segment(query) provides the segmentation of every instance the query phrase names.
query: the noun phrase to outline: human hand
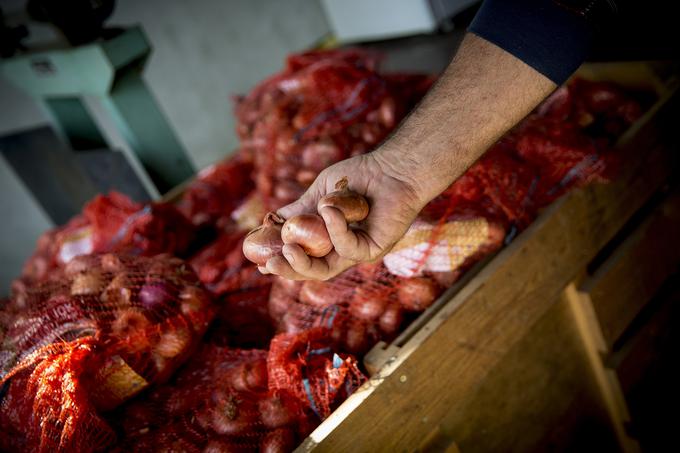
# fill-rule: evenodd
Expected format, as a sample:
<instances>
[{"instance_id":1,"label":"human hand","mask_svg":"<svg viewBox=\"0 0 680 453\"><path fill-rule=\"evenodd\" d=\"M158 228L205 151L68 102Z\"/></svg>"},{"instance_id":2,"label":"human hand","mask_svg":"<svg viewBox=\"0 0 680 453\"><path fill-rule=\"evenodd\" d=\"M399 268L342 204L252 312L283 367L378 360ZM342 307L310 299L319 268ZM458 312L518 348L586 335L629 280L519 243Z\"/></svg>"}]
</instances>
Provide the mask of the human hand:
<instances>
[{"instance_id":1,"label":"human hand","mask_svg":"<svg viewBox=\"0 0 680 453\"><path fill-rule=\"evenodd\" d=\"M306 192L299 200L280 209L277 213L285 219L304 213L317 213L317 201L325 195L334 191L336 182L344 177L348 178L350 190L364 196L369 201L370 209L368 217L356 226L349 226L340 211L331 207L324 207L318 213L323 218L334 248L328 255L322 258L308 257L298 244L287 244L282 248L283 256L276 256L268 260L265 267L260 267L261 272L276 274L291 280L326 280L335 276L359 262L373 261L385 255L405 233L426 202L419 197L415 185L407 174L376 151L339 162L323 170Z\"/></svg>"}]
</instances>

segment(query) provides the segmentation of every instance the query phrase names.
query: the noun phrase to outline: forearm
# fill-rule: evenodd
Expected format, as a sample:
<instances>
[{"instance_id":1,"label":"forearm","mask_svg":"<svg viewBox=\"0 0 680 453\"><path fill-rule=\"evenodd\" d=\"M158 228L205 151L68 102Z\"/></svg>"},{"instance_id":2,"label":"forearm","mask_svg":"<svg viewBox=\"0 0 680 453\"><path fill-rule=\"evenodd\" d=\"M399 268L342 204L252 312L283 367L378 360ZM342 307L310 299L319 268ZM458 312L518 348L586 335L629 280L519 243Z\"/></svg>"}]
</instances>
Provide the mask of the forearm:
<instances>
[{"instance_id":1,"label":"forearm","mask_svg":"<svg viewBox=\"0 0 680 453\"><path fill-rule=\"evenodd\" d=\"M468 33L450 65L416 110L405 120L397 132L373 154L386 170L406 180L413 188L419 200L423 205L443 191L480 157L499 137L525 116L557 86L542 74L507 52L474 34Z\"/></svg>"}]
</instances>

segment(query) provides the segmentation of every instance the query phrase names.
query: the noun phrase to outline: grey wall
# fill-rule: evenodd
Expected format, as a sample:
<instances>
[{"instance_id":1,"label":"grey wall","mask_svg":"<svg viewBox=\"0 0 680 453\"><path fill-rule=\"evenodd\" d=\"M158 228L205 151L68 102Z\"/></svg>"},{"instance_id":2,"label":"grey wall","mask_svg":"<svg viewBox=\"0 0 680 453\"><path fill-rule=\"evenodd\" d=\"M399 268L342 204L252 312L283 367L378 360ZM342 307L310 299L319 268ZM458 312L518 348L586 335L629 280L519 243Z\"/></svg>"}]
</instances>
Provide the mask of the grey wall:
<instances>
[{"instance_id":1,"label":"grey wall","mask_svg":"<svg viewBox=\"0 0 680 453\"><path fill-rule=\"evenodd\" d=\"M233 150L237 146L230 97L234 94L247 92L256 82L278 70L289 52L309 47L330 30L317 0L143 0L118 0L116 9L108 24L117 25L142 24L154 48L145 73L148 84L197 168L206 166ZM3 214L9 213L11 220L0 222L1 269L0 274L0 295L6 293L9 280L19 273L23 260L29 255L39 234L50 226L50 222L0 158L0 204ZM45 123L47 119L31 99L0 78L0 135ZM8 12L22 0L0 0Z\"/></svg>"}]
</instances>

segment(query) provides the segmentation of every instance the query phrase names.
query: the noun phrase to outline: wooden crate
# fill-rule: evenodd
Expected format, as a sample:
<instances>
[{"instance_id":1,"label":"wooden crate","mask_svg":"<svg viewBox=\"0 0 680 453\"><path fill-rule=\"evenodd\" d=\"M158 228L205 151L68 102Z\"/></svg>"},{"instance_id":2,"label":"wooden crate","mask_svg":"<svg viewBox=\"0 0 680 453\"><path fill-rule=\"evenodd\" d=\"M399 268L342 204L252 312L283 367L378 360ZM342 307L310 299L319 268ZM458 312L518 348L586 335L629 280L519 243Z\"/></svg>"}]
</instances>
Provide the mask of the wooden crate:
<instances>
[{"instance_id":1,"label":"wooden crate","mask_svg":"<svg viewBox=\"0 0 680 453\"><path fill-rule=\"evenodd\" d=\"M366 358L368 367L376 372L302 443L298 451L499 451L588 449L637 451L639 443L632 437L624 384L635 360L625 351L644 351L644 341L637 340L637 347L623 346L626 332L680 262L678 233L680 197L667 189L672 186L680 138L676 126L680 105L673 78L659 77L667 67L641 62L633 63L586 65L579 71L582 76L656 91L660 100L621 138L618 146L625 162L615 182L573 191L551 206L506 248L449 291L391 345L379 344Z\"/></svg>"}]
</instances>

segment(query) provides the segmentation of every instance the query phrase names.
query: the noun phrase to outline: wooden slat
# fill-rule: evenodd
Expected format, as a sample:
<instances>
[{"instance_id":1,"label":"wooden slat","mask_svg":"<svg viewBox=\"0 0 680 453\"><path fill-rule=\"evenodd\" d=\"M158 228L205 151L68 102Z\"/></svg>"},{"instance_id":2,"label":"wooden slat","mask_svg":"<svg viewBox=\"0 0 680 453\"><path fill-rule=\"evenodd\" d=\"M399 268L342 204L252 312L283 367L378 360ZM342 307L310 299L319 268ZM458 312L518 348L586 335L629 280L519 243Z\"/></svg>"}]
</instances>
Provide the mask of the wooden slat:
<instances>
[{"instance_id":1,"label":"wooden slat","mask_svg":"<svg viewBox=\"0 0 680 453\"><path fill-rule=\"evenodd\" d=\"M676 190L656 208L653 212L594 274L582 284L581 290L589 294L602 327L607 347L611 348L616 341L648 301L652 298L669 274L677 270L680 263L680 191Z\"/></svg>"},{"instance_id":2,"label":"wooden slat","mask_svg":"<svg viewBox=\"0 0 680 453\"><path fill-rule=\"evenodd\" d=\"M516 452L558 450L568 444L573 451L590 450L597 444L599 451L611 451L617 448L617 442L609 427L608 415L601 405L599 389L590 368L587 354L568 301L562 300L558 296L545 313L484 377L440 421L440 436L427 452L441 451L440 447L454 440L462 451L501 452Z\"/></svg>"},{"instance_id":3,"label":"wooden slat","mask_svg":"<svg viewBox=\"0 0 680 453\"><path fill-rule=\"evenodd\" d=\"M616 182L573 192L551 207L456 296L422 329L402 347L396 359L392 361L359 391L351 397L300 446L301 451L310 450L320 443L323 451L400 451L415 449L433 421L441 419L459 406L485 376L526 333L549 308L561 290L613 236L631 216L658 188L671 173L670 155L665 150L675 137L672 124L677 116L677 103L674 97L654 106L647 119L654 117L654 121L642 121L624 137L627 142L620 150L628 162ZM455 438L458 428L454 426L451 431Z\"/></svg>"},{"instance_id":4,"label":"wooden slat","mask_svg":"<svg viewBox=\"0 0 680 453\"><path fill-rule=\"evenodd\" d=\"M614 371L606 368L603 362L603 356L609 352L601 327L596 316L592 301L587 293L578 292L574 284L570 284L565 290L564 297L569 303L584 344L590 365L609 416L610 422L622 451L627 452L639 452L640 448L637 442L629 436L626 430L626 426L630 421L630 415L620 383Z\"/></svg>"}]
</instances>

